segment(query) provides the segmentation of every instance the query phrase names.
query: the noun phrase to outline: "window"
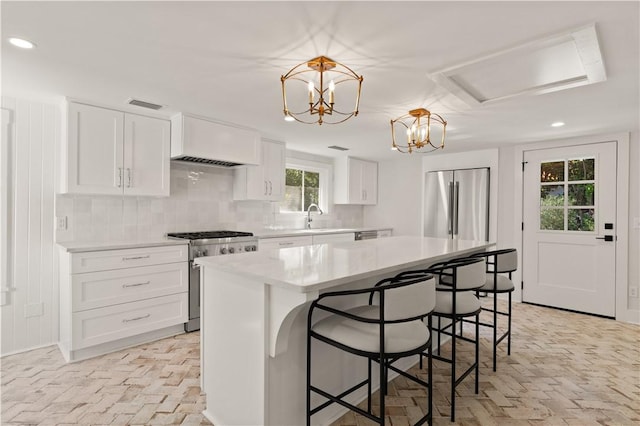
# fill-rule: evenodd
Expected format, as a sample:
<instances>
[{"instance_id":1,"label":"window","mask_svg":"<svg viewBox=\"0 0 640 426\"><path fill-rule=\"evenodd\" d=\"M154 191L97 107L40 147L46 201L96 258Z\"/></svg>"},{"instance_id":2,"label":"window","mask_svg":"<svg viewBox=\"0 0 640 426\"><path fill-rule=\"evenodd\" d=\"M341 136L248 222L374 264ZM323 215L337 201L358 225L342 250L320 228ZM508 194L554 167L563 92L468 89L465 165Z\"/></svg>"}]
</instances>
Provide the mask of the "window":
<instances>
[{"instance_id":1,"label":"window","mask_svg":"<svg viewBox=\"0 0 640 426\"><path fill-rule=\"evenodd\" d=\"M545 230L593 232L595 220L595 158L583 158L541 163L540 186L540 229Z\"/></svg>"},{"instance_id":2,"label":"window","mask_svg":"<svg viewBox=\"0 0 640 426\"><path fill-rule=\"evenodd\" d=\"M314 203L319 205L323 211L327 210L328 205L327 201L328 195L327 196L328 177L330 173L330 166L327 164L293 159L287 161L285 176L285 195L284 200L280 204L280 212L305 212L310 204Z\"/></svg>"}]
</instances>

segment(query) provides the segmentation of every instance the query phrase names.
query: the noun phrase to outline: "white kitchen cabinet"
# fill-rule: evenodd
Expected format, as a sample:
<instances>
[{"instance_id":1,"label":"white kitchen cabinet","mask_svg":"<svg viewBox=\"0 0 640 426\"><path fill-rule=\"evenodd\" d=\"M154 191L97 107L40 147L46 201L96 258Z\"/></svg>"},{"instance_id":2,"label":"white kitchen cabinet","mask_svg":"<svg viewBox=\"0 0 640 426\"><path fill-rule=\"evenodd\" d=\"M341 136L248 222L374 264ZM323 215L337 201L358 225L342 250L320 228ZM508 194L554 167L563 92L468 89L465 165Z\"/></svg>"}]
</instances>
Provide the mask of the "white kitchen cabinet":
<instances>
[{"instance_id":1,"label":"white kitchen cabinet","mask_svg":"<svg viewBox=\"0 0 640 426\"><path fill-rule=\"evenodd\" d=\"M313 244L313 239L311 235L306 235L302 236L275 237L271 238L259 238L259 249L260 251L272 249L295 247Z\"/></svg>"},{"instance_id":2,"label":"white kitchen cabinet","mask_svg":"<svg viewBox=\"0 0 640 426\"><path fill-rule=\"evenodd\" d=\"M61 248L60 255L60 348L66 361L74 361L99 355L130 346L184 332L184 323L188 321L189 270L187 246L182 243L152 247L140 247L123 249L71 252Z\"/></svg>"},{"instance_id":3,"label":"white kitchen cabinet","mask_svg":"<svg viewBox=\"0 0 640 426\"><path fill-rule=\"evenodd\" d=\"M285 144L280 142L262 140L262 160L260 165L256 166L248 166L234 169L234 181L233 192L234 200L256 200L279 201L284 198L285 186Z\"/></svg>"},{"instance_id":4,"label":"white kitchen cabinet","mask_svg":"<svg viewBox=\"0 0 640 426\"><path fill-rule=\"evenodd\" d=\"M355 237L355 232L350 232L348 233L324 234L317 234L312 236L313 244L332 243L341 242L345 242L354 241Z\"/></svg>"},{"instance_id":5,"label":"white kitchen cabinet","mask_svg":"<svg viewBox=\"0 0 640 426\"><path fill-rule=\"evenodd\" d=\"M381 229L377 231L377 238L382 238L391 237L392 235L392 230L390 229Z\"/></svg>"},{"instance_id":6,"label":"white kitchen cabinet","mask_svg":"<svg viewBox=\"0 0 640 426\"><path fill-rule=\"evenodd\" d=\"M352 204L373 205L377 204L377 163L350 157L335 158L334 177L334 204Z\"/></svg>"},{"instance_id":7,"label":"white kitchen cabinet","mask_svg":"<svg viewBox=\"0 0 640 426\"><path fill-rule=\"evenodd\" d=\"M169 175L170 165L170 122L166 120L72 102L67 104L66 141L66 164L64 192L83 194L130 195L134 196L168 196L170 185Z\"/></svg>"},{"instance_id":8,"label":"white kitchen cabinet","mask_svg":"<svg viewBox=\"0 0 640 426\"><path fill-rule=\"evenodd\" d=\"M227 166L233 166L249 164L257 165L261 164L261 153L260 134L254 130L220 123L208 118L188 115L180 113L171 118L171 158L176 160L195 161L204 164Z\"/></svg>"}]
</instances>

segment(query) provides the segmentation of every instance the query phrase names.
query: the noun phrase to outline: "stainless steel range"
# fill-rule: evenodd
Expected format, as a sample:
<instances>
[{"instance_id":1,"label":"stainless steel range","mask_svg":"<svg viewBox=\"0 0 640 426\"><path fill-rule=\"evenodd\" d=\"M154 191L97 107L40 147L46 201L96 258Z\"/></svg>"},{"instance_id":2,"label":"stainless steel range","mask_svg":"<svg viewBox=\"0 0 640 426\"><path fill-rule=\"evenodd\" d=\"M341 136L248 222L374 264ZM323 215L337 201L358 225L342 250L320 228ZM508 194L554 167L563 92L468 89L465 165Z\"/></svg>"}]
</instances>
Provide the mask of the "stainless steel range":
<instances>
[{"instance_id":1,"label":"stainless steel range","mask_svg":"<svg viewBox=\"0 0 640 426\"><path fill-rule=\"evenodd\" d=\"M189 321L184 325L187 332L195 331L200 329L200 268L193 263L195 258L206 256L213 256L256 251L258 246L258 239L248 232L226 231L209 231L205 232L168 233L167 237L172 239L189 240Z\"/></svg>"}]
</instances>

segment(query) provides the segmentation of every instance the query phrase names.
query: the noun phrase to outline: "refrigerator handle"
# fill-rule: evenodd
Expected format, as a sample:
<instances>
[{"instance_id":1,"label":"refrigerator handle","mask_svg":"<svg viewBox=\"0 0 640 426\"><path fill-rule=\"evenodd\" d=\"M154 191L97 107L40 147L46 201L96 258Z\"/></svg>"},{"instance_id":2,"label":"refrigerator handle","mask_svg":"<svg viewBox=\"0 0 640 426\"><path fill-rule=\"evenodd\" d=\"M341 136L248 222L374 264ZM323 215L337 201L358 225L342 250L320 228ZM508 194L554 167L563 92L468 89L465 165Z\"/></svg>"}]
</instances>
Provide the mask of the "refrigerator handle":
<instances>
[{"instance_id":1,"label":"refrigerator handle","mask_svg":"<svg viewBox=\"0 0 640 426\"><path fill-rule=\"evenodd\" d=\"M448 213L447 217L448 233L449 237L453 237L454 233L453 227L454 209L454 185L452 181L448 183L449 188L448 199Z\"/></svg>"},{"instance_id":2,"label":"refrigerator handle","mask_svg":"<svg viewBox=\"0 0 640 426\"><path fill-rule=\"evenodd\" d=\"M457 236L459 232L459 221L458 223L459 215L458 209L459 207L459 182L457 181L455 182L454 197L454 207L453 212L454 216L453 231L453 235Z\"/></svg>"}]
</instances>

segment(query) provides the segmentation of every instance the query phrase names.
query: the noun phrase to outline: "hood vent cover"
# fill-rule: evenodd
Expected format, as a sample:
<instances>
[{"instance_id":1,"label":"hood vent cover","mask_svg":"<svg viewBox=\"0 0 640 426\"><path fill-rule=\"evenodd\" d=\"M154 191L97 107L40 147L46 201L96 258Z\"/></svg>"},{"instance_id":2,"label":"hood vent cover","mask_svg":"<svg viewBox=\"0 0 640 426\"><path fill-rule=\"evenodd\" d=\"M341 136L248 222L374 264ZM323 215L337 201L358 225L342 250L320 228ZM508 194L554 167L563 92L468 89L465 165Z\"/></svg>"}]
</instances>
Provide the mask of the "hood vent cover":
<instances>
[{"instance_id":1,"label":"hood vent cover","mask_svg":"<svg viewBox=\"0 0 640 426\"><path fill-rule=\"evenodd\" d=\"M179 161L207 165L227 167L232 167L241 165L243 164L226 161L214 160L201 158L189 156L181 156L179 157L172 158L173 161Z\"/></svg>"},{"instance_id":2,"label":"hood vent cover","mask_svg":"<svg viewBox=\"0 0 640 426\"><path fill-rule=\"evenodd\" d=\"M128 103L131 105L154 110L158 110L164 107L163 106L163 105L156 104L140 100L134 99L129 99Z\"/></svg>"}]
</instances>

